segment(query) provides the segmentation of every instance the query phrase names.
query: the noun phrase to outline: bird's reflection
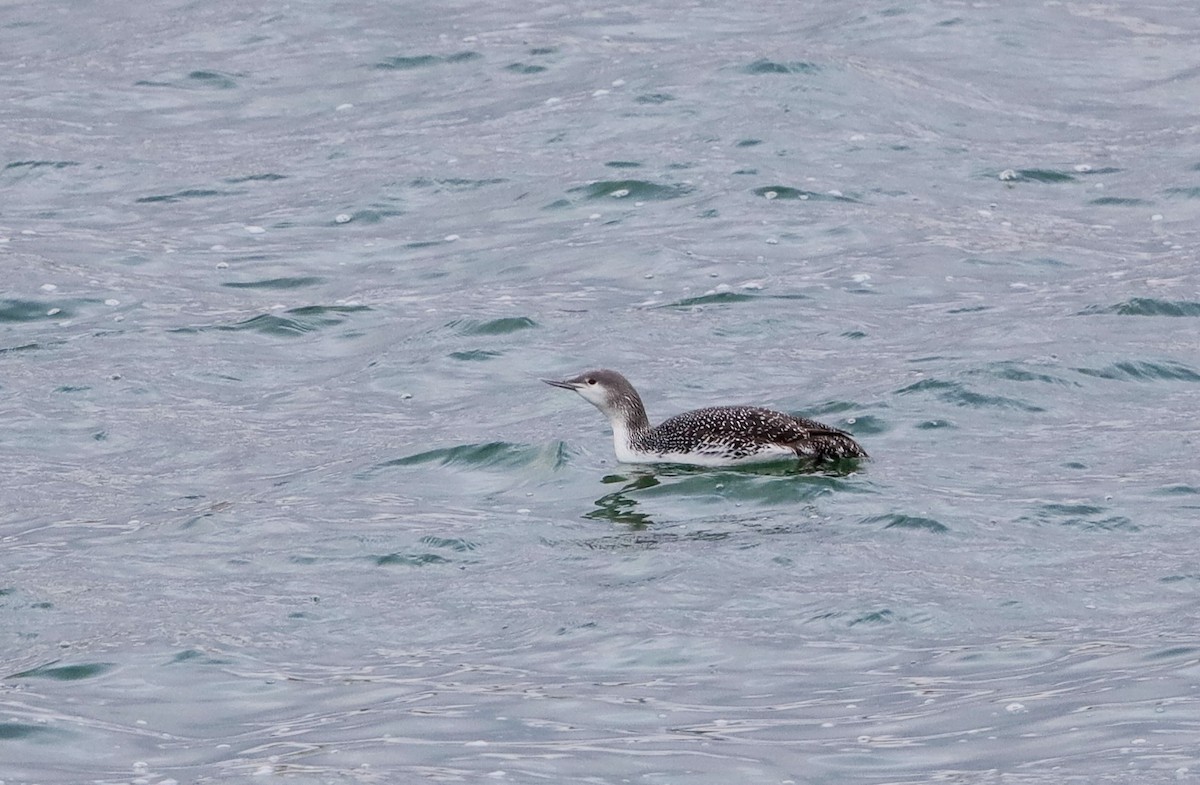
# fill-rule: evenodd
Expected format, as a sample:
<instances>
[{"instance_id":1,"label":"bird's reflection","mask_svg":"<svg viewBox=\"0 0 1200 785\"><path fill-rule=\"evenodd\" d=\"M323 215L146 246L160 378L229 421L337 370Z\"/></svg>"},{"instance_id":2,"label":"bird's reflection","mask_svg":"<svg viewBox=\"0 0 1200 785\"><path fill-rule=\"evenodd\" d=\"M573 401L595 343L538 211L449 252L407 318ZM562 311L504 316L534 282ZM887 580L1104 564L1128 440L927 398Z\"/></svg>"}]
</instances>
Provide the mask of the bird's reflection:
<instances>
[{"instance_id":1,"label":"bird's reflection","mask_svg":"<svg viewBox=\"0 0 1200 785\"><path fill-rule=\"evenodd\" d=\"M624 483L621 488L605 495L595 501L596 508L583 516L588 519L608 521L627 525L634 530L644 529L654 523L647 514L635 511L639 503L627 493L657 486L660 482L652 470L636 469L625 475L607 475L600 481L606 484Z\"/></svg>"},{"instance_id":2,"label":"bird's reflection","mask_svg":"<svg viewBox=\"0 0 1200 785\"><path fill-rule=\"evenodd\" d=\"M711 468L685 465L661 464L631 467L624 473L605 475L600 482L610 485L620 484L620 488L604 495L595 501L596 508L582 516L591 520L604 520L625 525L635 530L645 529L655 524L649 515L637 510L639 503L635 496L636 492L659 486L664 480L699 475L713 476L714 483L720 483L722 476L734 475L744 477L748 475L767 477L812 476L824 477L833 482L854 473L860 464L856 459L845 459L818 463L789 461L748 465L741 467L728 467L715 471Z\"/></svg>"}]
</instances>

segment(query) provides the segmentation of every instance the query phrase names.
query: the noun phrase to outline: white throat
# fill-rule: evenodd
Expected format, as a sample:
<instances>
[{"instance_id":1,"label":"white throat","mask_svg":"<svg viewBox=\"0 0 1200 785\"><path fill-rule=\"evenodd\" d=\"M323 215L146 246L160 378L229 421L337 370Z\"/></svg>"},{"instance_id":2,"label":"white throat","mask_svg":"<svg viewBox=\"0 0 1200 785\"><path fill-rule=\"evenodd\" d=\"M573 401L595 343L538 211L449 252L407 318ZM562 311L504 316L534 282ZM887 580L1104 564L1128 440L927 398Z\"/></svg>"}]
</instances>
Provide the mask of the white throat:
<instances>
[{"instance_id":1,"label":"white throat","mask_svg":"<svg viewBox=\"0 0 1200 785\"><path fill-rule=\"evenodd\" d=\"M625 417L619 415L609 419L613 432L614 450L618 461L628 463L637 463L640 454L635 452L632 445L632 438L633 434L628 425Z\"/></svg>"}]
</instances>

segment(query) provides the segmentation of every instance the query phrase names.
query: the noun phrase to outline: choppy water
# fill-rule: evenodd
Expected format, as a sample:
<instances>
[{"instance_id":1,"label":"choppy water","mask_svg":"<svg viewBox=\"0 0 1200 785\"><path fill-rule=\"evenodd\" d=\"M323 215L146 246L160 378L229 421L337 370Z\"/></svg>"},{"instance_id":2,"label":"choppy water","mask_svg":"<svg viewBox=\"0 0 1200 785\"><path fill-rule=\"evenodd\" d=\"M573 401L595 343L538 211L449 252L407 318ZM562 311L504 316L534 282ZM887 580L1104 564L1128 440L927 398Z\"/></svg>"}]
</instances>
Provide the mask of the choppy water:
<instances>
[{"instance_id":1,"label":"choppy water","mask_svg":"<svg viewBox=\"0 0 1200 785\"><path fill-rule=\"evenodd\" d=\"M0 13L0 265L0 451L4 464L0 543L0 780L11 783L215 782L274 775L296 782L1059 783L1194 781L1200 776L1200 273L1199 7L1186 3L641 3L240 4L163 2L137 8L111 2L7 4ZM703 404L755 402L850 428L875 458L853 474L630 468L615 463L604 422L586 402L535 380L602 364L626 371L657 418Z\"/></svg>"}]
</instances>

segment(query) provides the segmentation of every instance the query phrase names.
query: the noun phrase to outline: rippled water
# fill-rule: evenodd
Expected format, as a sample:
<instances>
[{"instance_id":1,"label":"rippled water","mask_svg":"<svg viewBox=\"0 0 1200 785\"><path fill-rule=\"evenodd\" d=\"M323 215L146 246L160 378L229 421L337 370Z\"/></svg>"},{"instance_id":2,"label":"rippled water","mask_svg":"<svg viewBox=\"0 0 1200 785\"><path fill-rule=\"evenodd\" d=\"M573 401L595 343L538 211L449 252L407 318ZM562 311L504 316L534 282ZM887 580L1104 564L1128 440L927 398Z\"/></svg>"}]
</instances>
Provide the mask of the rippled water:
<instances>
[{"instance_id":1,"label":"rippled water","mask_svg":"<svg viewBox=\"0 0 1200 785\"><path fill-rule=\"evenodd\" d=\"M0 170L0 445L6 466L0 532L0 780L11 783L214 782L273 775L300 782L1019 783L1194 781L1200 774L1200 434L1200 143L1196 123L1200 8L1185 3L661 4L495 4L462 1L432 8L389 4L8 4L0 18L0 65L5 73ZM854 471L712 470L618 465L604 421L585 401L536 380L595 366L618 367L638 385L654 418L717 402L771 405L852 430L874 458Z\"/></svg>"}]
</instances>

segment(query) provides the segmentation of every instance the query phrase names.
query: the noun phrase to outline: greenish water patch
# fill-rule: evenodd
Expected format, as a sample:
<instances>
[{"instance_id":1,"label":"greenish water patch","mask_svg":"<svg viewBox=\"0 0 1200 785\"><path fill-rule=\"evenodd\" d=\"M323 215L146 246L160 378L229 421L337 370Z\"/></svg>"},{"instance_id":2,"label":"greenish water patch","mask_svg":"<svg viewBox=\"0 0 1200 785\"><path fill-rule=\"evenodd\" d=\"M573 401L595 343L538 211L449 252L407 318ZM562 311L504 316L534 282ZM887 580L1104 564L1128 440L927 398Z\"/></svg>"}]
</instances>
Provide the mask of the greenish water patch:
<instances>
[{"instance_id":1,"label":"greenish water patch","mask_svg":"<svg viewBox=\"0 0 1200 785\"><path fill-rule=\"evenodd\" d=\"M364 208L350 213L351 222L331 220L328 225L338 226L352 222L360 224L377 224L388 218L404 215L404 211L398 208L387 206L373 206L368 208ZM427 247L443 244L442 240L417 243L409 243L404 247Z\"/></svg>"},{"instance_id":2,"label":"greenish water patch","mask_svg":"<svg viewBox=\"0 0 1200 785\"><path fill-rule=\"evenodd\" d=\"M604 164L606 167L620 169L626 169L639 168L643 166L641 163L632 161L623 161L615 160L613 161L609 161Z\"/></svg>"},{"instance_id":3,"label":"greenish water patch","mask_svg":"<svg viewBox=\"0 0 1200 785\"><path fill-rule=\"evenodd\" d=\"M803 61L780 62L767 59L760 59L746 65L741 69L743 73L754 75L781 74L815 74L821 70L819 66L811 62Z\"/></svg>"},{"instance_id":4,"label":"greenish water patch","mask_svg":"<svg viewBox=\"0 0 1200 785\"><path fill-rule=\"evenodd\" d=\"M450 559L435 553L425 552L418 553L402 552L394 552L383 556L373 557L377 566L397 566L420 567L450 563Z\"/></svg>"},{"instance_id":5,"label":"greenish water patch","mask_svg":"<svg viewBox=\"0 0 1200 785\"><path fill-rule=\"evenodd\" d=\"M1099 206L1147 206L1153 203L1139 198L1117 197L1106 196L1090 200L1088 204Z\"/></svg>"},{"instance_id":6,"label":"greenish water patch","mask_svg":"<svg viewBox=\"0 0 1200 785\"><path fill-rule=\"evenodd\" d=\"M950 421L941 419L933 419L920 422L915 427L920 430L954 429L956 425Z\"/></svg>"},{"instance_id":7,"label":"greenish water patch","mask_svg":"<svg viewBox=\"0 0 1200 785\"><path fill-rule=\"evenodd\" d=\"M1108 306L1090 306L1080 311L1078 315L1113 314L1127 316L1200 317L1200 302L1192 301L1172 301L1153 298L1132 298L1123 302Z\"/></svg>"},{"instance_id":8,"label":"greenish water patch","mask_svg":"<svg viewBox=\"0 0 1200 785\"><path fill-rule=\"evenodd\" d=\"M895 394L902 395L917 393L932 393L939 399L958 406L974 408L994 408L1013 409L1030 412L1044 412L1043 408L1018 399L974 392L961 383L927 379L897 390Z\"/></svg>"},{"instance_id":9,"label":"greenish water patch","mask_svg":"<svg viewBox=\"0 0 1200 785\"><path fill-rule=\"evenodd\" d=\"M755 295L733 292L720 292L687 298L657 306L661 308L686 308L698 306L717 305L727 305L751 301L759 298Z\"/></svg>"},{"instance_id":10,"label":"greenish water patch","mask_svg":"<svg viewBox=\"0 0 1200 785\"><path fill-rule=\"evenodd\" d=\"M566 465L568 455L565 444L561 441L543 445L519 444L498 441L485 443L459 445L454 447L435 449L381 463L375 469L433 464L454 468L493 469L517 468L531 466L545 466L556 470Z\"/></svg>"},{"instance_id":11,"label":"greenish water patch","mask_svg":"<svg viewBox=\"0 0 1200 785\"><path fill-rule=\"evenodd\" d=\"M244 191L225 191L213 189L186 189L169 194L154 195L137 198L134 203L149 204L154 203L172 203L192 199L198 199L242 195Z\"/></svg>"},{"instance_id":12,"label":"greenish water patch","mask_svg":"<svg viewBox=\"0 0 1200 785\"><path fill-rule=\"evenodd\" d=\"M32 169L46 168L61 169L80 166L81 162L71 161L29 160L10 162L5 166L5 170L25 168Z\"/></svg>"},{"instance_id":13,"label":"greenish water patch","mask_svg":"<svg viewBox=\"0 0 1200 785\"><path fill-rule=\"evenodd\" d=\"M654 105L676 100L674 96L666 93L652 93L648 94L642 94L635 98L635 102L641 104L647 104Z\"/></svg>"},{"instance_id":14,"label":"greenish water patch","mask_svg":"<svg viewBox=\"0 0 1200 785\"><path fill-rule=\"evenodd\" d=\"M431 535L427 535L420 538L419 542L425 545L438 548L447 549L462 553L474 551L479 547L477 543L467 540L456 538L444 538Z\"/></svg>"},{"instance_id":15,"label":"greenish water patch","mask_svg":"<svg viewBox=\"0 0 1200 785\"><path fill-rule=\"evenodd\" d=\"M746 138L738 141L735 146L739 148L745 148L757 146L763 143L763 140L754 138Z\"/></svg>"},{"instance_id":16,"label":"greenish water patch","mask_svg":"<svg viewBox=\"0 0 1200 785\"><path fill-rule=\"evenodd\" d=\"M68 318L74 314L73 309L61 302L54 302L46 303L29 300L8 299L0 301L0 322L24 322L48 319L61 319ZM33 344L20 347L13 347L13 349L35 348Z\"/></svg>"},{"instance_id":17,"label":"greenish water patch","mask_svg":"<svg viewBox=\"0 0 1200 785\"><path fill-rule=\"evenodd\" d=\"M445 64L452 64L472 61L482 58L479 53L472 51L464 51L446 56L429 55L403 56L395 56L387 58L375 64L375 68L383 70L409 70Z\"/></svg>"},{"instance_id":18,"label":"greenish water patch","mask_svg":"<svg viewBox=\"0 0 1200 785\"><path fill-rule=\"evenodd\" d=\"M487 361L502 356L503 353L499 351L479 350L470 350L468 351L458 351L450 353L449 357L455 360L472 362Z\"/></svg>"},{"instance_id":19,"label":"greenish water patch","mask_svg":"<svg viewBox=\"0 0 1200 785\"><path fill-rule=\"evenodd\" d=\"M508 182L508 178L491 178L473 179L467 178L417 178L409 182L410 186L418 188L432 188L438 190L452 190L469 191Z\"/></svg>"},{"instance_id":20,"label":"greenish water patch","mask_svg":"<svg viewBox=\"0 0 1200 785\"><path fill-rule=\"evenodd\" d=\"M291 309L278 314L264 314L230 325L176 328L168 330L169 333L189 334L211 330L230 331L250 331L272 336L289 337L296 337L332 326L342 324L350 314L373 310L367 306L308 306Z\"/></svg>"},{"instance_id":21,"label":"greenish water patch","mask_svg":"<svg viewBox=\"0 0 1200 785\"><path fill-rule=\"evenodd\" d=\"M1076 372L1092 377L1115 380L1147 382L1160 381L1180 381L1195 382L1200 381L1200 373L1182 363L1172 362L1126 361L1115 363L1100 369L1084 368L1074 368Z\"/></svg>"},{"instance_id":22,"label":"greenish water patch","mask_svg":"<svg viewBox=\"0 0 1200 785\"><path fill-rule=\"evenodd\" d=\"M683 184L660 184L642 180L618 180L616 181L597 181L587 185L568 189L568 193L579 193L589 200L612 198L629 198L636 201L667 200L681 197L693 191L692 186Z\"/></svg>"},{"instance_id":23,"label":"greenish water patch","mask_svg":"<svg viewBox=\"0 0 1200 785\"><path fill-rule=\"evenodd\" d=\"M1195 659L1199 650L1195 646L1180 645L1175 646L1170 646L1149 652L1144 655L1145 660L1153 662L1170 659L1189 660Z\"/></svg>"},{"instance_id":24,"label":"greenish water patch","mask_svg":"<svg viewBox=\"0 0 1200 785\"><path fill-rule=\"evenodd\" d=\"M294 337L344 323L348 314L372 310L366 306L307 306L288 310L280 316L265 314L231 326L222 326L217 329L226 330L248 330L264 334L287 337Z\"/></svg>"},{"instance_id":25,"label":"greenish water patch","mask_svg":"<svg viewBox=\"0 0 1200 785\"><path fill-rule=\"evenodd\" d=\"M848 418L838 425L847 430L856 435L871 435L883 433L890 429L889 425L882 419L873 415L860 415L852 418Z\"/></svg>"},{"instance_id":26,"label":"greenish water patch","mask_svg":"<svg viewBox=\"0 0 1200 785\"><path fill-rule=\"evenodd\" d=\"M197 70L189 73L186 78L188 86L199 87L205 89L213 89L222 90L233 89L237 87L237 82L233 75L217 71Z\"/></svg>"},{"instance_id":27,"label":"greenish water patch","mask_svg":"<svg viewBox=\"0 0 1200 785\"><path fill-rule=\"evenodd\" d=\"M379 556L371 557L377 566L421 567L453 563L475 563L475 559L452 558L454 554L467 554L477 549L477 544L468 540L430 536L423 536L418 542L430 550L420 549L408 549Z\"/></svg>"},{"instance_id":28,"label":"greenish water patch","mask_svg":"<svg viewBox=\"0 0 1200 785\"><path fill-rule=\"evenodd\" d=\"M257 174L227 178L223 181L230 184L239 184L249 182L272 182L287 179L287 175L272 173L263 173Z\"/></svg>"},{"instance_id":29,"label":"greenish water patch","mask_svg":"<svg viewBox=\"0 0 1200 785\"><path fill-rule=\"evenodd\" d=\"M1163 190L1163 193L1170 197L1181 197L1187 199L1200 199L1200 187L1174 187Z\"/></svg>"},{"instance_id":30,"label":"greenish water patch","mask_svg":"<svg viewBox=\"0 0 1200 785\"><path fill-rule=\"evenodd\" d=\"M506 71L524 75L534 74L548 71L547 67L535 64L529 64L517 62L504 67Z\"/></svg>"},{"instance_id":31,"label":"greenish water patch","mask_svg":"<svg viewBox=\"0 0 1200 785\"><path fill-rule=\"evenodd\" d=\"M179 652L171 658L168 664L180 664L187 663L203 665L225 665L232 664L233 660L227 658L215 657L204 651L195 649L187 649Z\"/></svg>"},{"instance_id":32,"label":"greenish water patch","mask_svg":"<svg viewBox=\"0 0 1200 785\"><path fill-rule=\"evenodd\" d=\"M12 675L7 678L40 678L61 681L76 681L92 678L103 674L111 670L116 666L112 663L92 663L74 665L56 666L52 664L20 672Z\"/></svg>"},{"instance_id":33,"label":"greenish water patch","mask_svg":"<svg viewBox=\"0 0 1200 785\"><path fill-rule=\"evenodd\" d=\"M883 529L906 529L924 531L935 533L945 533L951 530L948 526L932 518L893 513L863 518L862 523L873 525L883 524Z\"/></svg>"},{"instance_id":34,"label":"greenish water patch","mask_svg":"<svg viewBox=\"0 0 1200 785\"><path fill-rule=\"evenodd\" d=\"M1015 171L1015 180L1049 184L1073 182L1077 179L1074 175L1065 171L1049 169L1020 169ZM985 174L989 179L999 178L1002 173L993 171Z\"/></svg>"},{"instance_id":35,"label":"greenish water patch","mask_svg":"<svg viewBox=\"0 0 1200 785\"><path fill-rule=\"evenodd\" d=\"M9 720L0 723L0 741L21 740L36 740L40 737L45 740L51 740L47 737L61 738L61 731L44 726L25 723Z\"/></svg>"},{"instance_id":36,"label":"greenish water patch","mask_svg":"<svg viewBox=\"0 0 1200 785\"><path fill-rule=\"evenodd\" d=\"M779 185L771 185L753 189L752 193L758 196L773 200L829 201L838 202L860 203L859 199L840 194L821 193Z\"/></svg>"},{"instance_id":37,"label":"greenish water patch","mask_svg":"<svg viewBox=\"0 0 1200 785\"><path fill-rule=\"evenodd\" d=\"M1007 361L991 364L980 372L1006 381L1027 382L1035 382L1071 386L1077 386L1079 384L1050 374L1028 370L1015 363Z\"/></svg>"},{"instance_id":38,"label":"greenish water patch","mask_svg":"<svg viewBox=\"0 0 1200 785\"><path fill-rule=\"evenodd\" d=\"M259 289L288 290L318 285L325 282L325 278L317 276L296 276L294 277L284 277L244 282L225 282L221 285L229 288L248 289Z\"/></svg>"},{"instance_id":39,"label":"greenish water patch","mask_svg":"<svg viewBox=\"0 0 1200 785\"><path fill-rule=\"evenodd\" d=\"M847 622L847 626L851 627L865 625L880 625L891 624L896 620L895 615L890 609L883 609L878 611L869 612L852 619Z\"/></svg>"},{"instance_id":40,"label":"greenish water patch","mask_svg":"<svg viewBox=\"0 0 1200 785\"><path fill-rule=\"evenodd\" d=\"M831 400L808 408L796 416L816 418L831 414L836 414L861 408L860 404L850 401Z\"/></svg>"},{"instance_id":41,"label":"greenish water patch","mask_svg":"<svg viewBox=\"0 0 1200 785\"><path fill-rule=\"evenodd\" d=\"M1156 490L1155 493L1159 495L1176 496L1183 496L1200 495L1200 488L1194 486L1183 484L1174 484Z\"/></svg>"},{"instance_id":42,"label":"greenish water patch","mask_svg":"<svg viewBox=\"0 0 1200 785\"><path fill-rule=\"evenodd\" d=\"M1076 503L1045 503L1040 505L1032 512L1018 519L1021 523L1032 523L1040 525L1052 524L1092 530L1137 532L1139 528L1126 516L1112 515L1110 510L1102 506Z\"/></svg>"},{"instance_id":43,"label":"greenish water patch","mask_svg":"<svg viewBox=\"0 0 1200 785\"><path fill-rule=\"evenodd\" d=\"M483 320L461 319L450 322L446 326L465 336L492 336L509 334L528 329L533 329L539 326L533 319L526 317L506 317L492 320Z\"/></svg>"}]
</instances>

